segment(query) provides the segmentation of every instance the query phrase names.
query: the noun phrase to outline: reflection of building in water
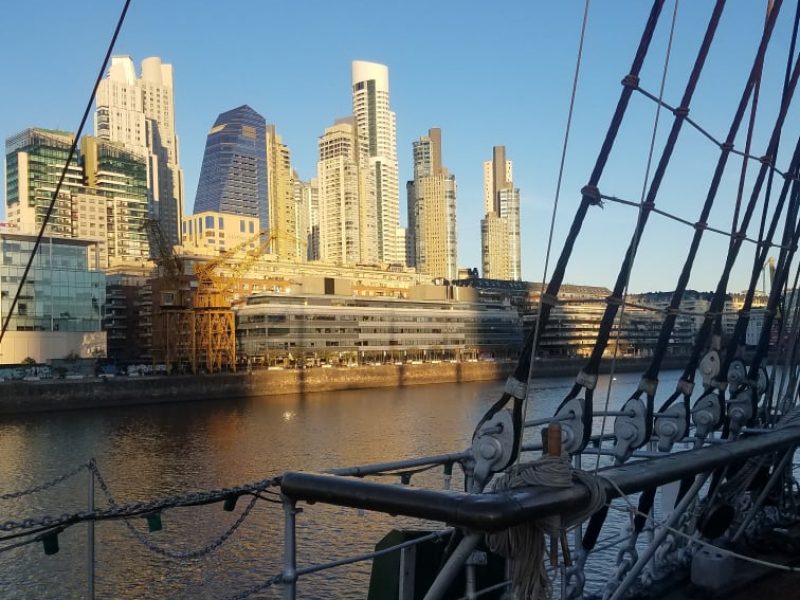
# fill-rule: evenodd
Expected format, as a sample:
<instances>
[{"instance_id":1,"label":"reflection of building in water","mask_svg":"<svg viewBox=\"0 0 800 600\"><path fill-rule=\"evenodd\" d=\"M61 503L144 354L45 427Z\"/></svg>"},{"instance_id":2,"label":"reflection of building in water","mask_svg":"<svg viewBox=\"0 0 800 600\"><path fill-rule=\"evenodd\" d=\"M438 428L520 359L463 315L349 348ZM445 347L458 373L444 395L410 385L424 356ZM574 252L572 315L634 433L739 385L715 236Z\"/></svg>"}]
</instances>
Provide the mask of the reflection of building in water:
<instances>
[{"instance_id":1,"label":"reflection of building in water","mask_svg":"<svg viewBox=\"0 0 800 600\"><path fill-rule=\"evenodd\" d=\"M412 291L412 299L370 298L336 293L334 280L330 280L330 288L319 294L259 294L251 296L237 311L237 338L240 351L253 360L267 359L270 352L292 353L294 358L315 353L318 357L345 361L376 360L386 361L450 359L487 356L503 357L516 355L522 342L521 322L518 312L507 302L453 299L452 288L440 286L424 286ZM442 295L437 299L426 299L435 295Z\"/></svg>"},{"instance_id":2,"label":"reflection of building in water","mask_svg":"<svg viewBox=\"0 0 800 600\"><path fill-rule=\"evenodd\" d=\"M73 238L56 238L48 237L43 239L21 292L0 350L0 363L18 363L29 357L39 362L70 356L104 356L106 351L105 332L101 331L102 311L105 300L105 274L97 269L98 253L95 242ZM0 316L5 320L35 242L35 236L21 233L1 232L0 237Z\"/></svg>"}]
</instances>

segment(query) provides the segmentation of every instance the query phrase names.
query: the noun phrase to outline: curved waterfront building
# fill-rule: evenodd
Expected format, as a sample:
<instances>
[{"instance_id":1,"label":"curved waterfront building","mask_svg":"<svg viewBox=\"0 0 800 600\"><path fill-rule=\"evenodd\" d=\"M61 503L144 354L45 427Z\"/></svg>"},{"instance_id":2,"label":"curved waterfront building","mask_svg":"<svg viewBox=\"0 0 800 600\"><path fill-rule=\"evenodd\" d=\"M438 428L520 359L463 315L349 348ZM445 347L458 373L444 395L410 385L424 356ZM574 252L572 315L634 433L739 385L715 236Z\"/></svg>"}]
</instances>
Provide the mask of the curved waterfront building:
<instances>
[{"instance_id":1,"label":"curved waterfront building","mask_svg":"<svg viewBox=\"0 0 800 600\"><path fill-rule=\"evenodd\" d=\"M193 212L197 214L206 211L212 211L258 217L261 229L269 228L266 149L266 123L264 117L245 104L219 115L208 135Z\"/></svg>"}]
</instances>

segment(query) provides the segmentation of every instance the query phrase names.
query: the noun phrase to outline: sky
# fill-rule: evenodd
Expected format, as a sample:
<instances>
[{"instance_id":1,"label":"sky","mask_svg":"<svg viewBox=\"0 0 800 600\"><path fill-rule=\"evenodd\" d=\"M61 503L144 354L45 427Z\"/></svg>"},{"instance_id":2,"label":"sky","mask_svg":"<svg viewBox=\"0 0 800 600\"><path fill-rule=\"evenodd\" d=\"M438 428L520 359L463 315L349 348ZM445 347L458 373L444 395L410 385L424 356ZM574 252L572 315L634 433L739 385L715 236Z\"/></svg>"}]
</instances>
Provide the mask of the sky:
<instances>
[{"instance_id":1,"label":"sky","mask_svg":"<svg viewBox=\"0 0 800 600\"><path fill-rule=\"evenodd\" d=\"M176 123L185 178L186 211L191 212L207 133L219 113L247 103L275 125L292 152L293 165L304 180L315 175L318 138L334 119L351 113L350 65L353 60L371 60L389 66L391 105L397 116L401 224L405 224L405 181L411 177L412 142L433 126L443 129L443 163L457 178L458 265L480 267L480 220L483 216L483 161L491 159L492 145L505 145L520 192L523 279L539 281L543 275L585 1L445 1L369 2L356 0L276 2L242 0L235 3L134 0L113 54L132 56L137 64L146 56L158 56L174 66ZM4 139L31 126L76 130L123 0L83 0L77 3L43 0L8 4L0 21L0 81L0 134ZM548 269L551 273L610 121L652 3L645 0L595 0L590 4L581 68ZM729 0L691 104L691 116L718 138L724 138L743 89L763 25L766 0ZM636 208L610 203L590 210L567 270L565 282L612 287L636 222ZM720 151L699 134L684 125L655 204L696 222ZM635 94L600 183L601 192L639 202L642 193L656 114L656 103ZM655 215L649 221L630 280L631 291L674 290L693 230ZM684 0L678 4L664 95L666 103L678 105L713 7L712 0ZM767 56L753 139L753 154L762 155L777 112L795 6L786 2ZM675 4L667 0L641 75L641 86L658 96ZM706 232L689 287L706 291L715 287L727 249L725 237ZM709 221L712 225L729 231L742 164L731 159ZM800 127L800 110L791 111L778 164L785 167ZM733 290L746 288L754 249L746 245L729 286ZM674 116L661 110L650 176L658 161ZM751 184L758 165L750 162L745 183ZM736 140L743 147L746 121Z\"/></svg>"}]
</instances>

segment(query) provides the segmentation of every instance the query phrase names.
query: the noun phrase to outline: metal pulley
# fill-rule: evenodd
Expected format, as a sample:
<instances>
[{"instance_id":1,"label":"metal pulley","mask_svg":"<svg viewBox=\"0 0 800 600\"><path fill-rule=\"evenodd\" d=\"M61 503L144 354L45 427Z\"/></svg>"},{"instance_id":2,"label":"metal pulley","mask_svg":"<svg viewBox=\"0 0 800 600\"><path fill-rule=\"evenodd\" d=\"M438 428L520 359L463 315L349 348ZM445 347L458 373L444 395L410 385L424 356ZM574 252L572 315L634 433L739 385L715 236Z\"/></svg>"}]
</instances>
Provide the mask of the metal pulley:
<instances>
[{"instance_id":1,"label":"metal pulley","mask_svg":"<svg viewBox=\"0 0 800 600\"><path fill-rule=\"evenodd\" d=\"M722 407L718 395L714 393L704 393L695 404L692 410L692 420L695 425L695 435L699 438L705 438L716 429L722 415Z\"/></svg>"},{"instance_id":2,"label":"metal pulley","mask_svg":"<svg viewBox=\"0 0 800 600\"><path fill-rule=\"evenodd\" d=\"M721 366L720 356L717 350L712 349L704 356L700 363L699 367L702 377L704 386L711 386L713 382L719 374Z\"/></svg>"},{"instance_id":3,"label":"metal pulley","mask_svg":"<svg viewBox=\"0 0 800 600\"><path fill-rule=\"evenodd\" d=\"M655 420L654 431L658 437L658 450L661 452L670 452L674 444L682 439L686 435L688 426L687 411L684 403L675 403L666 410L655 415Z\"/></svg>"},{"instance_id":4,"label":"metal pulley","mask_svg":"<svg viewBox=\"0 0 800 600\"><path fill-rule=\"evenodd\" d=\"M746 382L747 378L747 367L742 359L734 359L731 363L728 369L727 379L731 390L735 390Z\"/></svg>"},{"instance_id":5,"label":"metal pulley","mask_svg":"<svg viewBox=\"0 0 800 600\"><path fill-rule=\"evenodd\" d=\"M512 460L514 441L514 432L512 412L506 409L498 412L480 426L473 439L472 446L472 454L474 462L474 491L482 491L493 474L503 469Z\"/></svg>"},{"instance_id":6,"label":"metal pulley","mask_svg":"<svg viewBox=\"0 0 800 600\"><path fill-rule=\"evenodd\" d=\"M583 420L584 414L584 400L575 398L565 404L555 415L556 419L561 424L563 451L571 455L582 451L588 441L585 437L586 428Z\"/></svg>"},{"instance_id":7,"label":"metal pulley","mask_svg":"<svg viewBox=\"0 0 800 600\"><path fill-rule=\"evenodd\" d=\"M736 434L754 417L755 395L755 390L750 386L746 386L728 400L727 407L730 429L732 434Z\"/></svg>"},{"instance_id":8,"label":"metal pulley","mask_svg":"<svg viewBox=\"0 0 800 600\"><path fill-rule=\"evenodd\" d=\"M616 417L614 424L615 441L613 448L613 452L618 461L623 462L629 458L635 450L644 445L647 440L647 409L644 403L638 398L631 398L624 404L622 411L631 415Z\"/></svg>"}]
</instances>

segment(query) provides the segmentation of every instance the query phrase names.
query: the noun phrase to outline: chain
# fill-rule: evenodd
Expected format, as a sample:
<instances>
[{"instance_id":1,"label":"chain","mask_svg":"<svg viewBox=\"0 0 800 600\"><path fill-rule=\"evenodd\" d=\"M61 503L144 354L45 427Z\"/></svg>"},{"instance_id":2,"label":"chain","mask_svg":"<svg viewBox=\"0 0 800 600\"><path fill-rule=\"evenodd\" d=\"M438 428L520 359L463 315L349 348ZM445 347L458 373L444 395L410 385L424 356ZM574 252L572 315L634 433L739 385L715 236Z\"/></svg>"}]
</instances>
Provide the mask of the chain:
<instances>
[{"instance_id":1,"label":"chain","mask_svg":"<svg viewBox=\"0 0 800 600\"><path fill-rule=\"evenodd\" d=\"M221 546L244 522L254 507L259 497L254 493L253 497L234 523L218 537L199 549L188 551L177 551L166 548L154 543L139 531L130 521L128 517L122 516L125 525L134 536L149 550L164 557L176 560L196 559L211 553ZM91 466L92 472L105 496L110 506L115 507L119 506L111 493L107 484L95 464Z\"/></svg>"},{"instance_id":2,"label":"chain","mask_svg":"<svg viewBox=\"0 0 800 600\"><path fill-rule=\"evenodd\" d=\"M109 508L92 511L82 511L55 516L49 515L17 521L11 520L0 523L0 531L6 532L29 529L37 527L53 527L74 524L81 521L117 519L160 511L166 509L184 506L192 506L219 502L229 497L260 492L280 483L280 477L275 477L230 488L224 488L180 494L148 501L131 502L124 504L113 504ZM89 463L88 467L96 477L99 473L94 463ZM109 490L103 478L98 478L98 482L101 487L105 486L104 493Z\"/></svg>"},{"instance_id":3,"label":"chain","mask_svg":"<svg viewBox=\"0 0 800 600\"><path fill-rule=\"evenodd\" d=\"M281 582L283 577L281 573L264 582L228 598L225 600L244 600L254 594L265 590L271 587L275 584Z\"/></svg>"},{"instance_id":4,"label":"chain","mask_svg":"<svg viewBox=\"0 0 800 600\"><path fill-rule=\"evenodd\" d=\"M18 498L44 491L57 485L71 478L85 470L91 468L89 463L82 463L70 471L48 481L23 490L8 493L0 495L0 500L9 500Z\"/></svg>"}]
</instances>

